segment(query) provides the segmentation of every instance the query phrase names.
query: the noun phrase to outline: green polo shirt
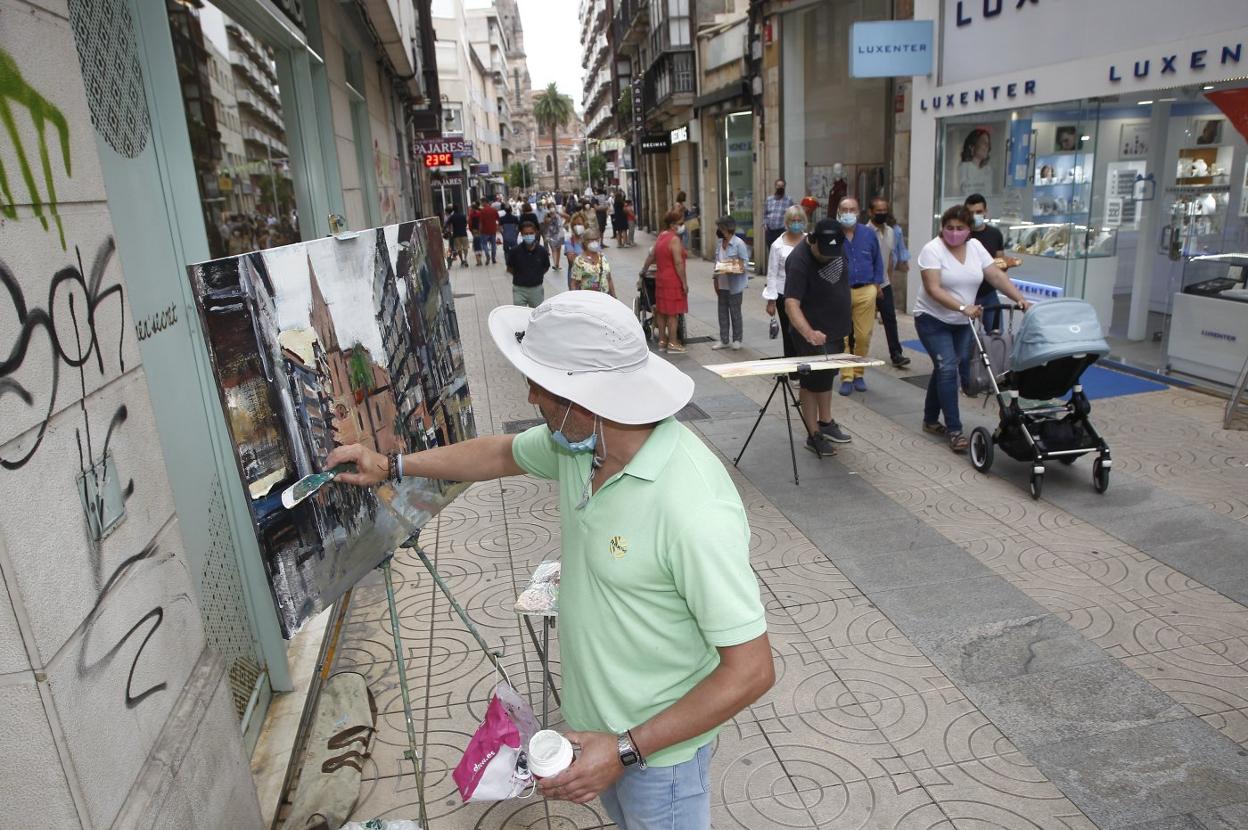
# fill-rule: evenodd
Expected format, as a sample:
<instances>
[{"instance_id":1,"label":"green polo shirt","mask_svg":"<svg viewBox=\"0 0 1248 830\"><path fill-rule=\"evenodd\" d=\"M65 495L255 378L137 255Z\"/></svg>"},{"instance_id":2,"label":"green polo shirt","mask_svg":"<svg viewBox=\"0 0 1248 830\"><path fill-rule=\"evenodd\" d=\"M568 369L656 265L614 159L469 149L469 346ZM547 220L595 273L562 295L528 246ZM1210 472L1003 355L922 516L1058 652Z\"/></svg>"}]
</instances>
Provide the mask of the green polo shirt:
<instances>
[{"instance_id":1,"label":"green polo shirt","mask_svg":"<svg viewBox=\"0 0 1248 830\"><path fill-rule=\"evenodd\" d=\"M683 425L672 418L661 421L628 465L596 491L584 509L579 509L592 454L572 454L556 446L546 425L533 428L515 437L512 452L518 465L533 476L559 480L562 535L559 641L562 670L562 712L573 730L618 733L644 722L679 700L719 664L717 648L745 643L765 633L766 623L757 580L749 564L749 527L741 500L722 463ZM718 728L647 757L650 766L671 766L692 758L697 749L714 739Z\"/></svg>"}]
</instances>

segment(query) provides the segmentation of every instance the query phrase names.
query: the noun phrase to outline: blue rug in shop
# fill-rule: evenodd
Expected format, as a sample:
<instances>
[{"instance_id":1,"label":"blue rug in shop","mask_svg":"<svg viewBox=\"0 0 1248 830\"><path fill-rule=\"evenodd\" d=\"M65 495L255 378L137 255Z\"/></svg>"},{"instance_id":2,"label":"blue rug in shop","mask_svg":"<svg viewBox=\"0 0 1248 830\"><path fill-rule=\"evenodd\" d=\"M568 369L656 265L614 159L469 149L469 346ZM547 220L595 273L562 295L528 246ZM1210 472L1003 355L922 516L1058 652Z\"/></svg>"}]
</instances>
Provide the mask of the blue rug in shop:
<instances>
[{"instance_id":1,"label":"blue rug in shop","mask_svg":"<svg viewBox=\"0 0 1248 830\"><path fill-rule=\"evenodd\" d=\"M1100 366L1094 365L1084 371L1082 378L1085 394L1092 400L1159 391L1169 388L1164 384ZM927 354L919 339L902 341L902 346L920 353Z\"/></svg>"}]
</instances>

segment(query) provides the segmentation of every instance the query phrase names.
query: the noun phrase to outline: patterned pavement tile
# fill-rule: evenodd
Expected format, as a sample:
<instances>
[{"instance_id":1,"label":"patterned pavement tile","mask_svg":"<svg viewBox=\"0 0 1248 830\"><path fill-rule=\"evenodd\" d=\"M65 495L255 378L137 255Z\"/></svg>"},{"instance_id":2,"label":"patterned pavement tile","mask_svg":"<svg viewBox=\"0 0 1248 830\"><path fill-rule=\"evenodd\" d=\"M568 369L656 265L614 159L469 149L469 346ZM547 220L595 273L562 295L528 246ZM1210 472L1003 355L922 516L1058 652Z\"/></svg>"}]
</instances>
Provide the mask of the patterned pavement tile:
<instances>
[{"instance_id":1,"label":"patterned pavement tile","mask_svg":"<svg viewBox=\"0 0 1248 830\"><path fill-rule=\"evenodd\" d=\"M1040 571L1005 574L1006 579L1048 610L1056 612L1077 610L1099 606L1122 599L1119 595L1081 570L1069 565L1062 565Z\"/></svg>"},{"instance_id":2,"label":"patterned pavement tile","mask_svg":"<svg viewBox=\"0 0 1248 830\"><path fill-rule=\"evenodd\" d=\"M784 634L772 631L769 636L775 661L776 684L749 708L756 721L763 721L816 710L822 706L838 707L852 705L857 702L843 682L828 665L821 651L802 634Z\"/></svg>"},{"instance_id":3,"label":"patterned pavement tile","mask_svg":"<svg viewBox=\"0 0 1248 830\"><path fill-rule=\"evenodd\" d=\"M858 703L867 706L881 701L953 687L952 682L915 646L908 640L897 638L852 645L844 645L822 650L822 655L832 669L848 688Z\"/></svg>"},{"instance_id":4,"label":"patterned pavement tile","mask_svg":"<svg viewBox=\"0 0 1248 830\"><path fill-rule=\"evenodd\" d=\"M1144 603L1149 611L1168 625L1178 630L1194 642L1205 644L1238 637L1248 636L1248 609L1208 588L1203 587L1150 598Z\"/></svg>"},{"instance_id":5,"label":"patterned pavement tile","mask_svg":"<svg viewBox=\"0 0 1248 830\"><path fill-rule=\"evenodd\" d=\"M1123 663L1179 702L1194 714L1200 716L1248 708L1248 670L1236 665L1207 646L1196 645L1173 650L1128 658Z\"/></svg>"},{"instance_id":6,"label":"patterned pavement tile","mask_svg":"<svg viewBox=\"0 0 1248 830\"><path fill-rule=\"evenodd\" d=\"M1108 655L1118 658L1160 651L1167 651L1195 641L1176 628L1167 624L1136 603L1125 599L1102 605L1087 607L1071 611L1057 611L1054 615L1071 626L1083 636L1103 649Z\"/></svg>"},{"instance_id":7,"label":"patterned pavement tile","mask_svg":"<svg viewBox=\"0 0 1248 830\"><path fill-rule=\"evenodd\" d=\"M926 791L958 828L973 830L1092 830L1097 827L1019 752L1003 756L932 768L917 774Z\"/></svg>"},{"instance_id":8,"label":"patterned pavement tile","mask_svg":"<svg viewBox=\"0 0 1248 830\"><path fill-rule=\"evenodd\" d=\"M1200 716L1202 720L1209 724L1231 740L1248 750L1248 708Z\"/></svg>"},{"instance_id":9,"label":"patterned pavement tile","mask_svg":"<svg viewBox=\"0 0 1248 830\"><path fill-rule=\"evenodd\" d=\"M801 564L778 568L756 568L756 574L782 608L789 609L801 606L862 597L861 592L845 577L834 568L809 568Z\"/></svg>"},{"instance_id":10,"label":"patterned pavement tile","mask_svg":"<svg viewBox=\"0 0 1248 830\"><path fill-rule=\"evenodd\" d=\"M958 689L947 689L866 703L862 705L872 721L897 751L905 768L911 772L952 764L985 759L1018 752L1017 748Z\"/></svg>"},{"instance_id":11,"label":"patterned pavement tile","mask_svg":"<svg viewBox=\"0 0 1248 830\"><path fill-rule=\"evenodd\" d=\"M851 705L763 721L759 724L787 773L796 791L814 790L851 783L889 774L887 762L897 757L894 749L860 706Z\"/></svg>"}]
</instances>

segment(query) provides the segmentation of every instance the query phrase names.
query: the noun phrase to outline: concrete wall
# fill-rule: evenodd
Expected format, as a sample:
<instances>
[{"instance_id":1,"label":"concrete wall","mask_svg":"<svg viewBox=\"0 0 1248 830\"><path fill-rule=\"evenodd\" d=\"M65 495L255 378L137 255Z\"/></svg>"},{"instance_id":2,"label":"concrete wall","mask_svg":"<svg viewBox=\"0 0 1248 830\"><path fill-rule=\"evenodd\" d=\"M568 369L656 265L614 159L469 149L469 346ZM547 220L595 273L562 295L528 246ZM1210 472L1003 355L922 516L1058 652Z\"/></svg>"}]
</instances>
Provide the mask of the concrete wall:
<instances>
[{"instance_id":1,"label":"concrete wall","mask_svg":"<svg viewBox=\"0 0 1248 830\"><path fill-rule=\"evenodd\" d=\"M4 827L177 826L176 819L192 815L195 827L255 827L259 814L220 658L205 650L197 593L188 569L138 347L138 337L157 337L184 312L175 307L159 319L133 320L118 256L69 11L65 0L0 0L0 93L13 114L19 141L0 140L0 162L16 203L0 224L0 436L0 744L0 800ZM102 540L94 539L78 489L78 480L106 455L113 465L101 488L125 514ZM137 105L119 112L97 111L96 120L118 143L136 146L152 139L140 88ZM76 13L122 14L121 7L104 2L77 4ZM80 34L100 31L79 21ZM133 31L132 22L113 31ZM42 125L31 117L42 109Z\"/></svg>"},{"instance_id":2,"label":"concrete wall","mask_svg":"<svg viewBox=\"0 0 1248 830\"><path fill-rule=\"evenodd\" d=\"M349 228L358 229L413 219L411 205L404 199L402 149L396 128L397 102L378 59L376 50L360 24L354 7L337 3L321 4L322 40L334 127L334 136ZM357 132L352 113L352 97L347 88L349 55L357 56L364 88L358 90L365 98L367 128ZM368 145L359 148L357 139Z\"/></svg>"}]
</instances>

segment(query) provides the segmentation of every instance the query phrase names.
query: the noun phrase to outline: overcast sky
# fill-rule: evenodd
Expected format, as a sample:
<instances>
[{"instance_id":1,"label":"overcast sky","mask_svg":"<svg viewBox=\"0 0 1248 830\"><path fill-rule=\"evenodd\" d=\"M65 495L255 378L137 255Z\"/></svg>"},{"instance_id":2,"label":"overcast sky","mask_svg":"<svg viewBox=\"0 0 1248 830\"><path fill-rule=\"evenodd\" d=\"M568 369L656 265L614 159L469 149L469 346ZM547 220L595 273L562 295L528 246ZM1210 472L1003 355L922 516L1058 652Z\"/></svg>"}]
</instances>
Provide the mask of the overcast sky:
<instances>
[{"instance_id":1,"label":"overcast sky","mask_svg":"<svg viewBox=\"0 0 1248 830\"><path fill-rule=\"evenodd\" d=\"M580 30L577 0L517 0L524 30L526 52L533 90L542 90L553 80L561 92L571 97L577 111L581 112L582 84L581 51L579 40Z\"/></svg>"}]
</instances>

